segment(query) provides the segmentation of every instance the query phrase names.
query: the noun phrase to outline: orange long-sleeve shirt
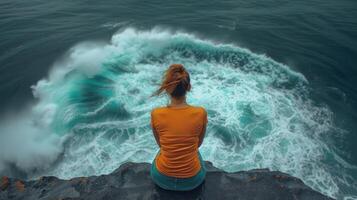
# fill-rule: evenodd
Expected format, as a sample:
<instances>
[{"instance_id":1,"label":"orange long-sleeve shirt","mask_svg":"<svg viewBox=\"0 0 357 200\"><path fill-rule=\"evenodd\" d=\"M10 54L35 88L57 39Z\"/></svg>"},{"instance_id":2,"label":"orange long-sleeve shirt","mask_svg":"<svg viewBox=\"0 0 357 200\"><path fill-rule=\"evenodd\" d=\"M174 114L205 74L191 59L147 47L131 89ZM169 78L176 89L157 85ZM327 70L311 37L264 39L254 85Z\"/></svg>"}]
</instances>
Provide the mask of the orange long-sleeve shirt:
<instances>
[{"instance_id":1,"label":"orange long-sleeve shirt","mask_svg":"<svg viewBox=\"0 0 357 200\"><path fill-rule=\"evenodd\" d=\"M188 106L186 107L161 107L153 109L151 113L151 126L154 132L156 132L159 138L160 146L160 151L156 158L156 166L158 171L168 176L183 178L191 177L197 174L201 167L198 155L198 144L200 135L203 134L204 127L207 123L207 112L203 107L195 106Z\"/></svg>"}]
</instances>

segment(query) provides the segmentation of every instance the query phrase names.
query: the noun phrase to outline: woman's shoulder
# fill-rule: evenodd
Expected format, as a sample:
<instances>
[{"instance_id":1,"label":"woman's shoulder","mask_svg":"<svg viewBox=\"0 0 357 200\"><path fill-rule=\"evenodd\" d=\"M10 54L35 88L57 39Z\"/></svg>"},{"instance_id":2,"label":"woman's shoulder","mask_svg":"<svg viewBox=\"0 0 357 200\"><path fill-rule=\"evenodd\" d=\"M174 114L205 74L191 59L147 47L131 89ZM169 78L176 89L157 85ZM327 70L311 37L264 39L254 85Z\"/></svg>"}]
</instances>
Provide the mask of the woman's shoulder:
<instances>
[{"instance_id":1,"label":"woman's shoulder","mask_svg":"<svg viewBox=\"0 0 357 200\"><path fill-rule=\"evenodd\" d=\"M151 110L151 113L165 112L170 109L166 106L162 106L160 107L156 107ZM206 111L205 107L201 106L193 105L189 105L190 107L190 109L197 111L199 111L205 113L206 113Z\"/></svg>"},{"instance_id":2,"label":"woman's shoulder","mask_svg":"<svg viewBox=\"0 0 357 200\"><path fill-rule=\"evenodd\" d=\"M154 107L156 108L152 108L151 113L157 112L158 111L162 109L164 107Z\"/></svg>"},{"instance_id":3,"label":"woman's shoulder","mask_svg":"<svg viewBox=\"0 0 357 200\"><path fill-rule=\"evenodd\" d=\"M206 113L206 108L202 106L196 106L194 107L204 113Z\"/></svg>"},{"instance_id":4,"label":"woman's shoulder","mask_svg":"<svg viewBox=\"0 0 357 200\"><path fill-rule=\"evenodd\" d=\"M200 106L191 105L193 112L198 113L200 113L200 115L203 114L201 115L206 115L207 113L206 109L204 108L206 107Z\"/></svg>"},{"instance_id":5,"label":"woman's shoulder","mask_svg":"<svg viewBox=\"0 0 357 200\"><path fill-rule=\"evenodd\" d=\"M167 107L165 106L160 106L162 107L158 107L152 108L151 112L152 114L161 112L165 112L165 111Z\"/></svg>"}]
</instances>

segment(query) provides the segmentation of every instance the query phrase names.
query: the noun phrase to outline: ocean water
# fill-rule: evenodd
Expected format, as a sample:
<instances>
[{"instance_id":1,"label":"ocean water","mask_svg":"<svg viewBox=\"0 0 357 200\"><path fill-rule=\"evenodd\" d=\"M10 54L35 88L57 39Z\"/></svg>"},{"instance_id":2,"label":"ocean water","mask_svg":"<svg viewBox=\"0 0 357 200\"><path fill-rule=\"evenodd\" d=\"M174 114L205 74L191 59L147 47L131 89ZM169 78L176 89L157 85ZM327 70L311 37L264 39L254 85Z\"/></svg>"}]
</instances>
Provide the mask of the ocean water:
<instances>
[{"instance_id":1,"label":"ocean water","mask_svg":"<svg viewBox=\"0 0 357 200\"><path fill-rule=\"evenodd\" d=\"M357 4L353 1L315 1L303 2L281 1L202 1L198 2L184 1L115 1L101 2L80 0L76 1L49 2L43 0L23 1L2 0L0 4L0 90L1 94L0 147L0 175L5 175L31 179L44 175L53 175L66 179L74 177L105 174L109 173L125 162L151 162L158 150L150 128L150 112L153 108L168 103L168 97L149 97L160 84L162 74L171 63L183 63L191 75L192 90L187 97L189 104L204 106L208 112L208 126L205 140L200 150L204 159L210 161L217 167L230 172L260 168L268 168L285 172L300 178L309 186L326 195L339 199L357 199L356 115L357 35Z\"/></svg>"}]
</instances>

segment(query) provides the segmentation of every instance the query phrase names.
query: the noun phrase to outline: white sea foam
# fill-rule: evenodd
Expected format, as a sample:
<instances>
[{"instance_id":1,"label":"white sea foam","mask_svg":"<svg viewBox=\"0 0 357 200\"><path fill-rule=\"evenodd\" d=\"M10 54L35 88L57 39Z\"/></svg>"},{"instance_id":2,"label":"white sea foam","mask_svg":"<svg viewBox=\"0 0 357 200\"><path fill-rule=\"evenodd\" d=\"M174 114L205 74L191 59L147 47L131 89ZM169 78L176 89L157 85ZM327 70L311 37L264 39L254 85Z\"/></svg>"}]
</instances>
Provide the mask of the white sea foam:
<instances>
[{"instance_id":1,"label":"white sea foam","mask_svg":"<svg viewBox=\"0 0 357 200\"><path fill-rule=\"evenodd\" d=\"M28 111L21 113L16 116L8 116L0 122L0 173L13 176L17 176L32 173L49 169L56 160L62 151L62 143L64 138L59 137L51 132L48 125L51 121L54 108L50 105L46 105L45 107L41 107L39 112L35 106L32 111Z\"/></svg>"},{"instance_id":2,"label":"white sea foam","mask_svg":"<svg viewBox=\"0 0 357 200\"><path fill-rule=\"evenodd\" d=\"M158 150L150 128L150 109L167 103L167 98L149 97L160 83L162 74L171 63L183 63L190 73L193 87L187 98L190 104L203 106L207 109L209 121L205 140L200 150L204 159L212 161L215 166L230 172L255 168L268 168L289 173L302 179L306 184L327 195L340 198L346 195L340 189L356 191L356 182L348 173L357 168L349 164L336 154L326 141L330 134L337 134L341 131L333 125L332 114L328 107L318 106L309 98L309 84L303 75L291 70L286 66L275 62L269 58L232 45L216 43L199 39L193 35L159 29L144 32L129 28L115 34L109 44L80 44L72 48L66 58L55 65L48 78L42 80L32 89L39 102L36 107L38 113L46 113L45 108L51 108L52 112L44 118L49 129L48 134L56 138L69 138L62 146L53 148L44 155L55 159L63 146L63 159L51 168L47 167L43 174L54 175L64 178L109 173L126 161L151 162ZM28 150L27 157L35 157L42 154L35 150ZM19 162L19 167L36 167L38 163L23 164ZM45 140L46 144L39 147L44 151L52 143Z\"/></svg>"}]
</instances>

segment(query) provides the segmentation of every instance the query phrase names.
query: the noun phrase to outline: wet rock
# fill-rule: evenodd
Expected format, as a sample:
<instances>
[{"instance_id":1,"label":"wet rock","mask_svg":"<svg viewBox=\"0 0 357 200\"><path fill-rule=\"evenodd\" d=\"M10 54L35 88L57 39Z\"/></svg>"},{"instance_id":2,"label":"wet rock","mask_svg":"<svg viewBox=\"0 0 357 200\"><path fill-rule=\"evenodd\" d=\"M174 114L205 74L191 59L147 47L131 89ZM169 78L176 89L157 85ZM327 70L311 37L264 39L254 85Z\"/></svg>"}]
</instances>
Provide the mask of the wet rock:
<instances>
[{"instance_id":1,"label":"wet rock","mask_svg":"<svg viewBox=\"0 0 357 200\"><path fill-rule=\"evenodd\" d=\"M264 200L297 200L326 200L331 199L305 185L303 181L297 178L278 171L271 171L268 169L254 169L247 171L241 171L233 173L225 172L213 166L210 162L206 161L207 173L205 181L198 187L192 191L184 192L167 191L155 185L150 178L150 163L135 163L129 162L122 165L110 174L106 175L74 178L69 180L63 180L52 176L48 177L42 177L37 180L26 181L10 178L2 178L1 182L0 199L82 199L89 200L134 199L183 199L187 200L192 199L215 199Z\"/></svg>"},{"instance_id":2,"label":"wet rock","mask_svg":"<svg viewBox=\"0 0 357 200\"><path fill-rule=\"evenodd\" d=\"M9 185L9 178L7 176L3 176L1 180L0 189L2 190L6 190Z\"/></svg>"}]
</instances>

